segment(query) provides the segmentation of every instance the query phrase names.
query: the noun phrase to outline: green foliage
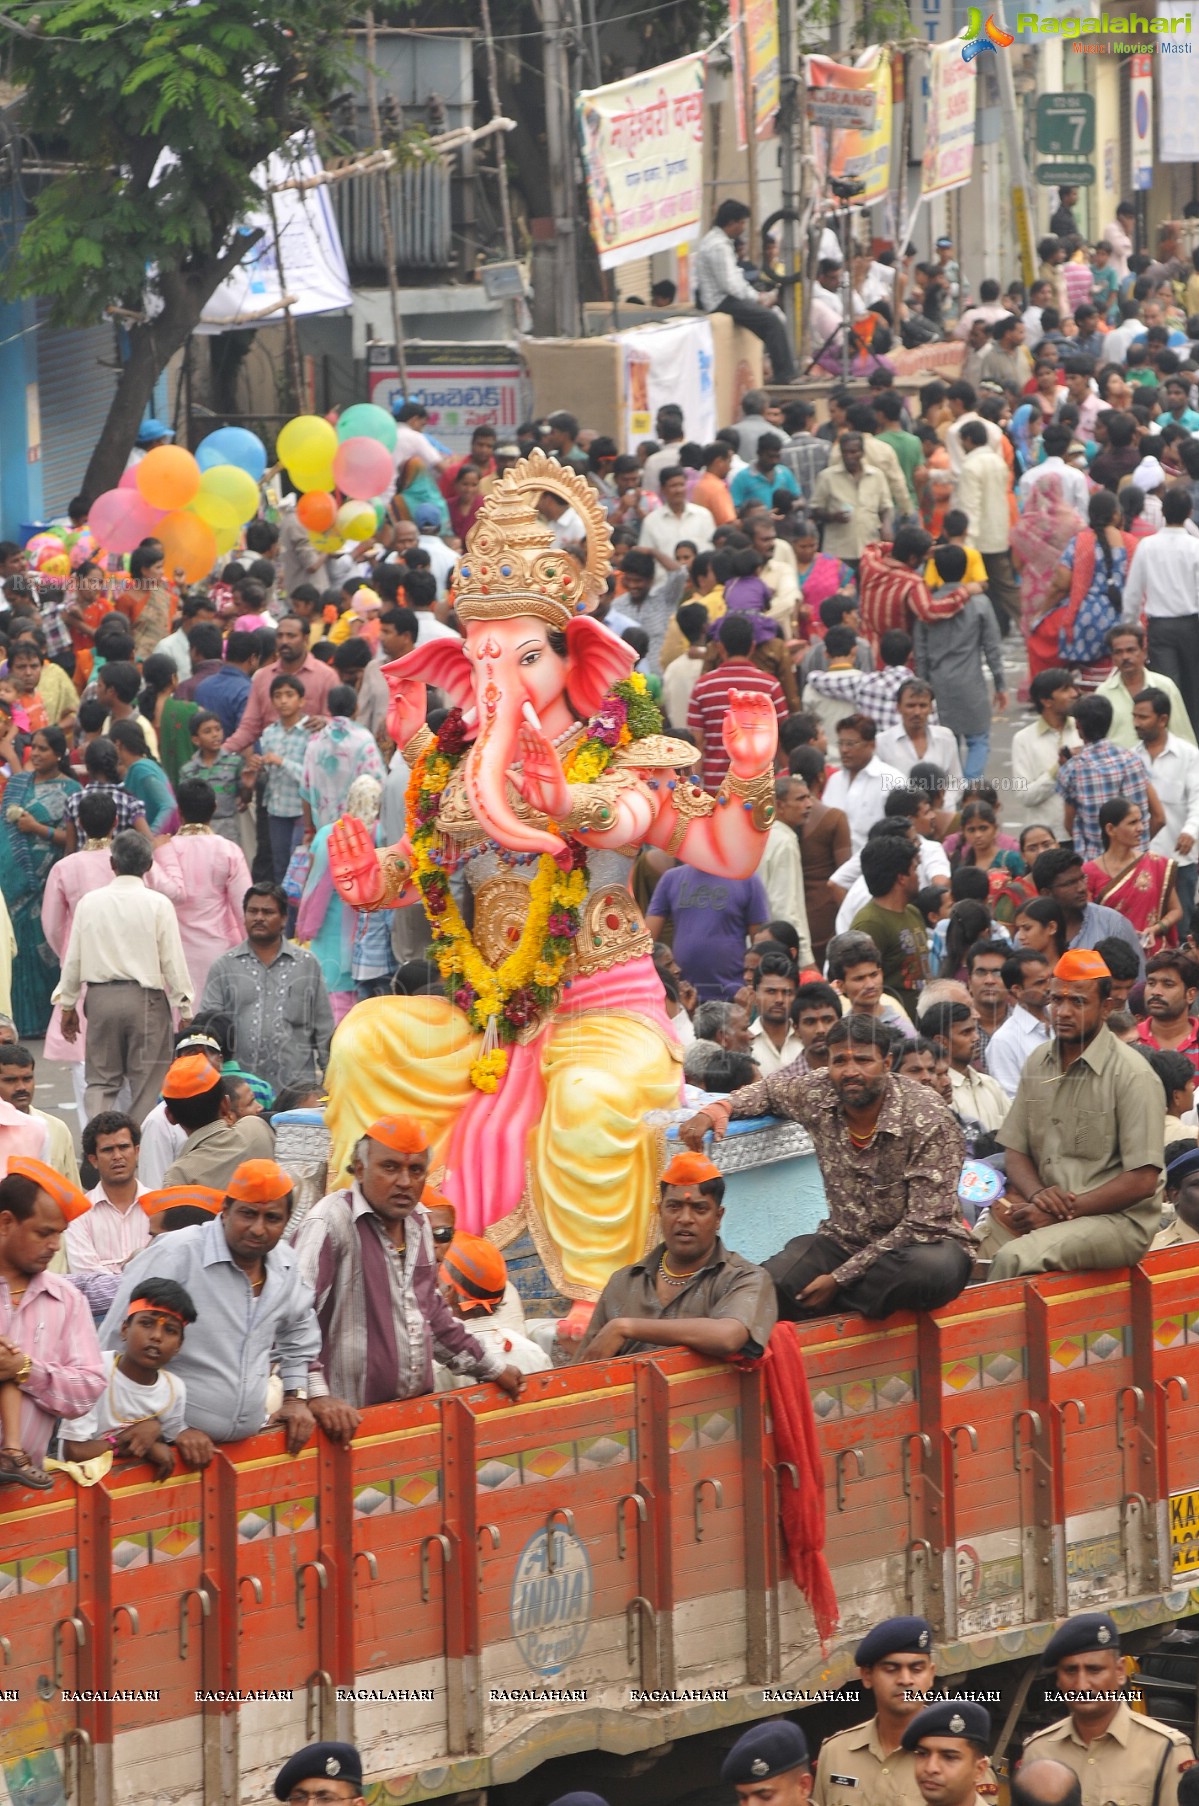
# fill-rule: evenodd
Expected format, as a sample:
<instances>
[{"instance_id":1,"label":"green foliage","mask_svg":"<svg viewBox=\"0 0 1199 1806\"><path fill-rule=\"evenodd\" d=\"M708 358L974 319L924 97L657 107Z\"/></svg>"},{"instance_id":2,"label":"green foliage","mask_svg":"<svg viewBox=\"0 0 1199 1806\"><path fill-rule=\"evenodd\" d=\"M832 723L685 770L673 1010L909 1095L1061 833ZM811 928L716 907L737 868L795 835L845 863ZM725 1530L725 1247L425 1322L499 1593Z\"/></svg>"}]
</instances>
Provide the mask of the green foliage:
<instances>
[{"instance_id":1,"label":"green foliage","mask_svg":"<svg viewBox=\"0 0 1199 1806\"><path fill-rule=\"evenodd\" d=\"M10 39L11 80L24 90L23 125L45 158L74 165L77 172L51 180L39 193L5 283L11 292L49 298L55 324L94 322L112 302L140 309L152 266L169 287L172 275L210 292L236 255L232 236L237 220L261 197L251 179L253 170L295 133L313 129L322 142L328 109L345 79L350 0L205 0L163 7L160 0L47 0L37 14L38 39ZM164 152L169 160L152 181Z\"/></svg>"}]
</instances>

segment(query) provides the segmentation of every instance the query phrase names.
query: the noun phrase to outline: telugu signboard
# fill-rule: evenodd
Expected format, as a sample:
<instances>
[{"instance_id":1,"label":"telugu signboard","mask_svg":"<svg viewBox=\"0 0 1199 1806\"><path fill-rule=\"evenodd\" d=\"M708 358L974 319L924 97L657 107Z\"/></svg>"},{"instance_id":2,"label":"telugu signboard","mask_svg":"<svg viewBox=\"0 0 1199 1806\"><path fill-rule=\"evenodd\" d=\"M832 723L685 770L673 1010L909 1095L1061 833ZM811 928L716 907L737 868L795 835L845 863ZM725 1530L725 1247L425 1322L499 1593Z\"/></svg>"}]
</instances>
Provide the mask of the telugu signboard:
<instances>
[{"instance_id":1,"label":"telugu signboard","mask_svg":"<svg viewBox=\"0 0 1199 1806\"><path fill-rule=\"evenodd\" d=\"M969 182L972 173L978 79L973 66L962 60L960 43L956 40L931 47L929 70L929 99L922 166L921 193L924 197L953 190Z\"/></svg>"},{"instance_id":2,"label":"telugu signboard","mask_svg":"<svg viewBox=\"0 0 1199 1806\"><path fill-rule=\"evenodd\" d=\"M500 439L515 439L515 428L528 416L528 385L519 353L506 345L493 343L436 345L412 343L407 346L407 386L402 384L389 348L382 350L387 362L369 367L368 380L370 401L390 411L394 400L417 400L429 409L431 435L457 452L469 451L473 428L482 425L493 425Z\"/></svg>"},{"instance_id":3,"label":"telugu signboard","mask_svg":"<svg viewBox=\"0 0 1199 1806\"><path fill-rule=\"evenodd\" d=\"M697 239L701 233L703 120L705 59L701 52L611 85L579 93L577 107L589 198L590 230L604 270Z\"/></svg>"}]
</instances>

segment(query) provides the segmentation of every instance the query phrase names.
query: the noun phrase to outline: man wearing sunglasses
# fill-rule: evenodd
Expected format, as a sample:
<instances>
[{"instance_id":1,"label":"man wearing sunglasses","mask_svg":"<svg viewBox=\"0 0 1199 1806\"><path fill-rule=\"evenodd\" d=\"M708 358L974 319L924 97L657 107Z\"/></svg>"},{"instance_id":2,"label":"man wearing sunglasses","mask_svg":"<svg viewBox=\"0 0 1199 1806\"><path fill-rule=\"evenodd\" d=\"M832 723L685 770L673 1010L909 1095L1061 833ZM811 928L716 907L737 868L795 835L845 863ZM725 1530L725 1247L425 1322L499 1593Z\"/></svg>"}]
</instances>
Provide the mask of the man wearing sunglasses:
<instances>
[{"instance_id":1,"label":"man wearing sunglasses","mask_svg":"<svg viewBox=\"0 0 1199 1806\"><path fill-rule=\"evenodd\" d=\"M323 1375L333 1392L360 1407L418 1396L433 1391L433 1355L455 1374L494 1381L515 1400L524 1382L518 1369L485 1350L451 1309L437 1287L438 1244L423 1197L428 1178L430 1147L427 1131L411 1117L384 1117L369 1126L354 1150L351 1188L331 1193L314 1206L297 1233L295 1248L302 1275L314 1289L322 1339Z\"/></svg>"}]
</instances>

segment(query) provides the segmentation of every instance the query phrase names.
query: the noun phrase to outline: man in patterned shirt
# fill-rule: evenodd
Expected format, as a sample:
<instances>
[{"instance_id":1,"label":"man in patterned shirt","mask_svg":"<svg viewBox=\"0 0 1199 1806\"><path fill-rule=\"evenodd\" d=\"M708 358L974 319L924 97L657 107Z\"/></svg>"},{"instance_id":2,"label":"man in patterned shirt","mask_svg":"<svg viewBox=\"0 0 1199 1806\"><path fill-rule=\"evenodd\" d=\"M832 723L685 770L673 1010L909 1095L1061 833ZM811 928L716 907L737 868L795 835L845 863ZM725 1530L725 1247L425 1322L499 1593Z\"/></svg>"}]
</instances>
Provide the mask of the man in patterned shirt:
<instances>
[{"instance_id":1,"label":"man in patterned shirt","mask_svg":"<svg viewBox=\"0 0 1199 1806\"><path fill-rule=\"evenodd\" d=\"M765 1265L778 1289L780 1317L793 1320L850 1310L877 1319L902 1309L927 1310L946 1304L965 1287L971 1268L970 1238L956 1196L965 1147L954 1117L932 1092L887 1072L888 1033L872 1017L846 1016L827 1032L828 1072L797 1077L794 1066L721 1099L713 1099L680 1129L680 1139L697 1150L709 1131L720 1140L730 1119L774 1115L802 1123L812 1137L824 1183L829 1215L816 1234L796 1237Z\"/></svg>"},{"instance_id":2,"label":"man in patterned shirt","mask_svg":"<svg viewBox=\"0 0 1199 1806\"><path fill-rule=\"evenodd\" d=\"M900 722L899 696L904 687L914 682L909 663L913 646L912 637L900 629L890 629L881 635L879 648L883 668L864 673L858 670L811 671L807 681L817 694L848 705L851 710L869 715L873 719L880 735ZM935 719L935 703L931 708L931 716Z\"/></svg>"},{"instance_id":3,"label":"man in patterned shirt","mask_svg":"<svg viewBox=\"0 0 1199 1806\"><path fill-rule=\"evenodd\" d=\"M1069 756L1057 777L1057 790L1065 802L1065 828L1084 859L1096 859L1105 851L1098 816L1103 803L1118 795L1138 805L1142 813L1143 849L1165 825L1165 815L1153 785L1148 782L1145 766L1138 755L1116 746L1107 739L1114 715L1108 698L1095 694L1081 698L1072 711L1083 745Z\"/></svg>"}]
</instances>

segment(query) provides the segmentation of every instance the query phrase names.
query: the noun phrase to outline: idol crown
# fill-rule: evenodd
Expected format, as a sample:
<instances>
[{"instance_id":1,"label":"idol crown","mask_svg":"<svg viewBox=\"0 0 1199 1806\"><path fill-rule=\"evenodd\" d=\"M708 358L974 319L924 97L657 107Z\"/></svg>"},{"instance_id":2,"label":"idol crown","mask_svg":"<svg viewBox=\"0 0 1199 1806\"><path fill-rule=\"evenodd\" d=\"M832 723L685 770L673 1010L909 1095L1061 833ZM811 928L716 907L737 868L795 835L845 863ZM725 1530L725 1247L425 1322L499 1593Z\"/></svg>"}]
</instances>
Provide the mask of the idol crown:
<instances>
[{"instance_id":1,"label":"idol crown","mask_svg":"<svg viewBox=\"0 0 1199 1806\"><path fill-rule=\"evenodd\" d=\"M611 534L598 496L581 475L544 455L538 448L497 480L467 537L466 549L455 575L455 610L461 621L534 614L556 629L563 629L575 615L592 610L604 589L611 561ZM555 545L550 521L537 511L540 498L546 494L556 496L580 517L585 535L586 557L583 563Z\"/></svg>"}]
</instances>

